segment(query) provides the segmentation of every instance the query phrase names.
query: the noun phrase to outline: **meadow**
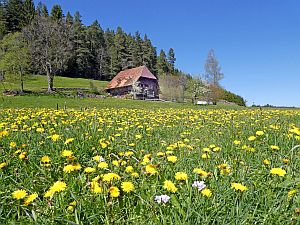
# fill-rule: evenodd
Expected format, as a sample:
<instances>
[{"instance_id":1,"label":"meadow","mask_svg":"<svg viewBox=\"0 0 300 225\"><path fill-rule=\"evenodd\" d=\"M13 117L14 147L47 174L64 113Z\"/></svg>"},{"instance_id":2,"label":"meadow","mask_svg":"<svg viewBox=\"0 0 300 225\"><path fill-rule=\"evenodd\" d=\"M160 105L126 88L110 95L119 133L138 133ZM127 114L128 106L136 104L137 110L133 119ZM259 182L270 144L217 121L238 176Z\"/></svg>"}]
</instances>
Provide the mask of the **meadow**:
<instances>
[{"instance_id":1,"label":"meadow","mask_svg":"<svg viewBox=\"0 0 300 225\"><path fill-rule=\"evenodd\" d=\"M6 224L300 224L300 218L300 162L300 111L296 110L224 109L210 108L206 109L186 108L125 108L104 107L97 109L72 109L60 110L41 108L11 109L13 108L0 109L0 224Z\"/></svg>"}]
</instances>

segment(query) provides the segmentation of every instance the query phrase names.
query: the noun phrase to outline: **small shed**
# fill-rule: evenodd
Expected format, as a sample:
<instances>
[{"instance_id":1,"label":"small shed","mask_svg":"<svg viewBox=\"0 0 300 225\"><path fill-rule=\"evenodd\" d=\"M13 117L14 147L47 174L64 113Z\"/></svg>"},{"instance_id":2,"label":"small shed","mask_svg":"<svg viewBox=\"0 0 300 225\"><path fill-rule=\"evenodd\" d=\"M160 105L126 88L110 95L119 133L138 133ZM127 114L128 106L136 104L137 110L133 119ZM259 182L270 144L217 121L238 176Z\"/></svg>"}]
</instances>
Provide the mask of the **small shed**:
<instances>
[{"instance_id":1,"label":"small shed","mask_svg":"<svg viewBox=\"0 0 300 225\"><path fill-rule=\"evenodd\" d=\"M159 94L159 87L157 78L152 74L146 66L142 66L134 68L125 70L118 73L109 83L105 90L113 96L120 96L128 94L133 94L134 97L138 99L153 99L158 98Z\"/></svg>"}]
</instances>

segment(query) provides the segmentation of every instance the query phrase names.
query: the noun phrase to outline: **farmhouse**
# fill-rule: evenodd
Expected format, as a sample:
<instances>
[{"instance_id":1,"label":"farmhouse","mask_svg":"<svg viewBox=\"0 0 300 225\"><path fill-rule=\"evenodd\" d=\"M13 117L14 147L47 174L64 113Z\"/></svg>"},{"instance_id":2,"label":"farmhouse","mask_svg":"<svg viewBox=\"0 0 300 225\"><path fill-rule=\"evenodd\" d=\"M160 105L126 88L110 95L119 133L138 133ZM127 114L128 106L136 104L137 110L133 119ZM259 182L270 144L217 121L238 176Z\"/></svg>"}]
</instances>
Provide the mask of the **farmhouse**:
<instances>
[{"instance_id":1,"label":"farmhouse","mask_svg":"<svg viewBox=\"0 0 300 225\"><path fill-rule=\"evenodd\" d=\"M134 98L143 99L149 99L158 98L159 92L159 87L157 78L152 74L146 66L138 67L126 70L120 72L111 80L106 89L108 93L109 93L113 96L120 96L128 94L133 94Z\"/></svg>"}]
</instances>

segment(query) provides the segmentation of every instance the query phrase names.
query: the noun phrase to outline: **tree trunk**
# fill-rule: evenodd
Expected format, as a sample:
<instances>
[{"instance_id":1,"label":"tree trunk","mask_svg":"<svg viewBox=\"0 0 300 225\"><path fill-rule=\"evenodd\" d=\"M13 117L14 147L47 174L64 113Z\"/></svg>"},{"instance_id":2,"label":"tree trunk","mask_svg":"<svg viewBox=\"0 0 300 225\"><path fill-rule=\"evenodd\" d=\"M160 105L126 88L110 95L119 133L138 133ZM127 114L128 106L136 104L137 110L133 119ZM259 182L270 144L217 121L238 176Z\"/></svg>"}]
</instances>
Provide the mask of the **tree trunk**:
<instances>
[{"instance_id":1,"label":"tree trunk","mask_svg":"<svg viewBox=\"0 0 300 225\"><path fill-rule=\"evenodd\" d=\"M49 68L47 66L47 72L46 70L47 74L48 86L48 91L46 91L50 93L53 92L53 77L51 73L50 72Z\"/></svg>"},{"instance_id":2,"label":"tree trunk","mask_svg":"<svg viewBox=\"0 0 300 225\"><path fill-rule=\"evenodd\" d=\"M21 89L21 93L25 92L24 91L24 86L23 75L23 71L21 67L19 69L20 79Z\"/></svg>"}]
</instances>

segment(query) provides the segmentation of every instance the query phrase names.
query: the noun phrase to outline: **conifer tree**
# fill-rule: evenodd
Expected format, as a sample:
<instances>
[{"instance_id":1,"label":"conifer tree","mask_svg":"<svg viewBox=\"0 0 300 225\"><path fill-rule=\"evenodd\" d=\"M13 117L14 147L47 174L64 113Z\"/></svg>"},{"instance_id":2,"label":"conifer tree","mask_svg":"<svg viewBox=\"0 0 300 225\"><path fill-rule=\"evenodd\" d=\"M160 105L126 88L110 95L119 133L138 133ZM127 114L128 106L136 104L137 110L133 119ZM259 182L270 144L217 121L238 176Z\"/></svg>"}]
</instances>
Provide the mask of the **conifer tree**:
<instances>
[{"instance_id":1,"label":"conifer tree","mask_svg":"<svg viewBox=\"0 0 300 225\"><path fill-rule=\"evenodd\" d=\"M32 0L25 0L25 1L22 7L22 13L21 11L22 17L22 27L24 27L30 24L33 19L35 15L35 8L34 4Z\"/></svg>"},{"instance_id":2,"label":"conifer tree","mask_svg":"<svg viewBox=\"0 0 300 225\"><path fill-rule=\"evenodd\" d=\"M141 37L139 32L138 31L135 33L133 45L133 51L132 53L133 57L133 61L134 67L140 66L143 65L143 51L142 44L143 46L143 41Z\"/></svg>"},{"instance_id":3,"label":"conifer tree","mask_svg":"<svg viewBox=\"0 0 300 225\"><path fill-rule=\"evenodd\" d=\"M105 41L104 37L104 33L100 25L97 20L92 24L92 25L87 28L86 32L87 42L89 45L89 52L90 56L89 57L91 65L91 75L92 75L94 79L102 79L107 71L107 58Z\"/></svg>"},{"instance_id":4,"label":"conifer tree","mask_svg":"<svg viewBox=\"0 0 300 225\"><path fill-rule=\"evenodd\" d=\"M23 4L22 0L9 0L7 6L6 15L6 19L8 32L13 32L20 31L22 28L22 24L23 24L22 20L22 16L21 11L22 13Z\"/></svg>"},{"instance_id":5,"label":"conifer tree","mask_svg":"<svg viewBox=\"0 0 300 225\"><path fill-rule=\"evenodd\" d=\"M37 15L41 17L48 17L49 15L48 10L46 6L46 5L41 2L39 2L36 9L36 15Z\"/></svg>"},{"instance_id":6,"label":"conifer tree","mask_svg":"<svg viewBox=\"0 0 300 225\"><path fill-rule=\"evenodd\" d=\"M73 25L73 17L68 10L66 17L66 24L67 24L71 26Z\"/></svg>"},{"instance_id":7,"label":"conifer tree","mask_svg":"<svg viewBox=\"0 0 300 225\"><path fill-rule=\"evenodd\" d=\"M6 14L7 12L7 1L5 0L0 0L0 40L2 40L4 36L7 32Z\"/></svg>"},{"instance_id":8,"label":"conifer tree","mask_svg":"<svg viewBox=\"0 0 300 225\"><path fill-rule=\"evenodd\" d=\"M61 6L59 5L55 5L52 7L51 14L51 19L58 21L62 20L63 16L63 12Z\"/></svg>"},{"instance_id":9,"label":"conifer tree","mask_svg":"<svg viewBox=\"0 0 300 225\"><path fill-rule=\"evenodd\" d=\"M169 67L165 52L163 51L165 50L161 50L159 55L157 59L157 65L158 75L161 76L162 76L167 74L169 70Z\"/></svg>"},{"instance_id":10,"label":"conifer tree","mask_svg":"<svg viewBox=\"0 0 300 225\"><path fill-rule=\"evenodd\" d=\"M90 69L89 64L89 58L88 60L89 54L89 50L86 41L86 29L82 23L81 16L80 14L77 10L74 15L74 22L73 26L74 34L74 46L75 62L76 66L75 67L75 71L76 75L88 77L87 73Z\"/></svg>"},{"instance_id":11,"label":"conifer tree","mask_svg":"<svg viewBox=\"0 0 300 225\"><path fill-rule=\"evenodd\" d=\"M116 32L115 39L115 48L116 46L118 64L115 65L116 67L112 69L116 72L118 72L127 68L127 62L126 41L126 37L121 27L118 27Z\"/></svg>"},{"instance_id":12,"label":"conifer tree","mask_svg":"<svg viewBox=\"0 0 300 225\"><path fill-rule=\"evenodd\" d=\"M176 60L174 50L173 48L170 48L168 54L168 60L170 68L170 72L174 74L175 70L174 72L175 66L175 62Z\"/></svg>"}]
</instances>

